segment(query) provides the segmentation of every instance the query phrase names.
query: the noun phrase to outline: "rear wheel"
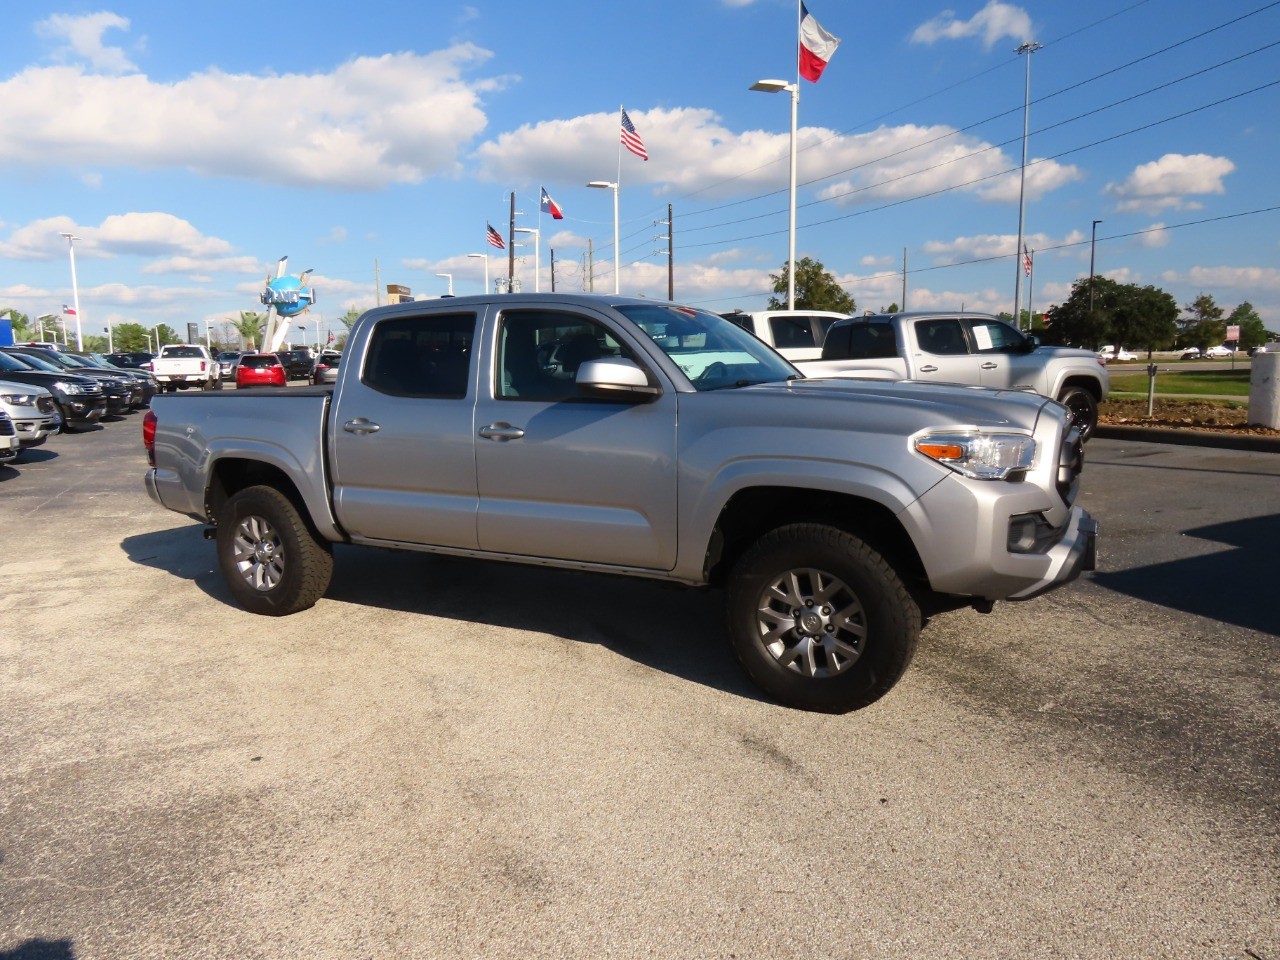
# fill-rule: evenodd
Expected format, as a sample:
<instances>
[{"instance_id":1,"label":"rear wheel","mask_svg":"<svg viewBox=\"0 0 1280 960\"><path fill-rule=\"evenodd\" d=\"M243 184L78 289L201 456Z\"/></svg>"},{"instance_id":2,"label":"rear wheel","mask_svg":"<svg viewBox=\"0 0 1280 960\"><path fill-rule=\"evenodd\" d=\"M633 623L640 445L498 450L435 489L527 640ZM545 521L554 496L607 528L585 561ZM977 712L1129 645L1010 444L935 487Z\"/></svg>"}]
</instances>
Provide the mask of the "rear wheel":
<instances>
[{"instance_id":1,"label":"rear wheel","mask_svg":"<svg viewBox=\"0 0 1280 960\"><path fill-rule=\"evenodd\" d=\"M817 524L795 524L772 530L744 554L733 570L728 588L727 609L732 646L747 673L760 687L786 705L841 714L873 703L893 687L912 659L921 627L920 610L890 563L860 539L839 529Z\"/></svg>"},{"instance_id":2,"label":"rear wheel","mask_svg":"<svg viewBox=\"0 0 1280 960\"><path fill-rule=\"evenodd\" d=\"M327 589L332 573L332 557L330 545L318 536L287 497L273 487L255 486L240 491L230 498L219 513L216 540L219 565L231 592L241 606L254 613L275 616L287 615L312 607Z\"/></svg>"},{"instance_id":3,"label":"rear wheel","mask_svg":"<svg viewBox=\"0 0 1280 960\"><path fill-rule=\"evenodd\" d=\"M1094 434L1098 419L1098 404L1093 394L1082 386L1069 386L1059 395L1058 402L1066 406L1071 415L1074 424L1079 427L1082 439L1087 440Z\"/></svg>"}]
</instances>

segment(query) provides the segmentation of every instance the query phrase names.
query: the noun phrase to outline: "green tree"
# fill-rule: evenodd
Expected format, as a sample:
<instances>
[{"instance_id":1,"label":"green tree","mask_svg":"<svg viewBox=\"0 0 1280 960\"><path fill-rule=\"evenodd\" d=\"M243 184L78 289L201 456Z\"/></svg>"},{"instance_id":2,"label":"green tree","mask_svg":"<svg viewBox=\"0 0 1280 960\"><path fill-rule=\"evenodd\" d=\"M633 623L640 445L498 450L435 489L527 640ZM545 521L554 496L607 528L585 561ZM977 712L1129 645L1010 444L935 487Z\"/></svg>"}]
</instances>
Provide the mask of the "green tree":
<instances>
[{"instance_id":1,"label":"green tree","mask_svg":"<svg viewBox=\"0 0 1280 960\"><path fill-rule=\"evenodd\" d=\"M820 262L807 256L796 261L795 284L795 305L797 309L824 310L852 314L856 309L855 300L836 281ZM773 282L773 293L784 295L783 299L770 297L769 310L786 309L785 296L788 286L788 264L784 263L779 274L771 274L770 278Z\"/></svg>"},{"instance_id":2,"label":"green tree","mask_svg":"<svg viewBox=\"0 0 1280 960\"><path fill-rule=\"evenodd\" d=\"M244 344L245 348L251 351L255 349L264 331L266 316L253 311L240 311L238 319L231 321L237 330Z\"/></svg>"},{"instance_id":3,"label":"green tree","mask_svg":"<svg viewBox=\"0 0 1280 960\"><path fill-rule=\"evenodd\" d=\"M139 352L151 350L151 340L147 329L139 323L132 322L117 323L113 328L113 340L116 351L121 352Z\"/></svg>"},{"instance_id":4,"label":"green tree","mask_svg":"<svg viewBox=\"0 0 1280 960\"><path fill-rule=\"evenodd\" d=\"M1095 276L1092 284L1093 304L1091 309L1090 278L1080 278L1073 284L1071 294L1065 302L1052 306L1045 312L1045 343L1080 346L1095 350L1111 337L1111 314L1106 305L1111 294L1118 285L1104 277Z\"/></svg>"},{"instance_id":5,"label":"green tree","mask_svg":"<svg viewBox=\"0 0 1280 960\"><path fill-rule=\"evenodd\" d=\"M184 342L174 330L166 324L162 323L156 326L155 330L159 345L182 343Z\"/></svg>"},{"instance_id":6,"label":"green tree","mask_svg":"<svg viewBox=\"0 0 1280 960\"><path fill-rule=\"evenodd\" d=\"M353 305L339 318L349 332L353 327L356 321L364 314Z\"/></svg>"},{"instance_id":7,"label":"green tree","mask_svg":"<svg viewBox=\"0 0 1280 960\"><path fill-rule=\"evenodd\" d=\"M13 308L0 308L0 318L8 317L11 321L15 342L39 339L37 325L33 323L27 315Z\"/></svg>"},{"instance_id":8,"label":"green tree","mask_svg":"<svg viewBox=\"0 0 1280 960\"><path fill-rule=\"evenodd\" d=\"M1186 347L1197 347L1203 352L1209 347L1222 344L1225 339L1226 325L1224 318L1225 310L1217 305L1211 295L1202 293L1190 304L1184 305L1183 309L1188 314L1177 321L1180 332L1181 346Z\"/></svg>"},{"instance_id":9,"label":"green tree","mask_svg":"<svg viewBox=\"0 0 1280 960\"><path fill-rule=\"evenodd\" d=\"M1248 351L1268 341L1269 333L1262 320L1250 302L1246 301L1237 306L1228 317L1226 321L1228 325L1240 325L1240 337L1236 349Z\"/></svg>"},{"instance_id":10,"label":"green tree","mask_svg":"<svg viewBox=\"0 0 1280 960\"><path fill-rule=\"evenodd\" d=\"M1124 346L1135 349L1146 349L1149 358L1153 351L1171 346L1176 337L1178 310L1176 301L1170 293L1150 285L1141 287L1135 284L1116 285L1113 299L1107 304L1111 314L1112 337L1117 347Z\"/></svg>"}]
</instances>

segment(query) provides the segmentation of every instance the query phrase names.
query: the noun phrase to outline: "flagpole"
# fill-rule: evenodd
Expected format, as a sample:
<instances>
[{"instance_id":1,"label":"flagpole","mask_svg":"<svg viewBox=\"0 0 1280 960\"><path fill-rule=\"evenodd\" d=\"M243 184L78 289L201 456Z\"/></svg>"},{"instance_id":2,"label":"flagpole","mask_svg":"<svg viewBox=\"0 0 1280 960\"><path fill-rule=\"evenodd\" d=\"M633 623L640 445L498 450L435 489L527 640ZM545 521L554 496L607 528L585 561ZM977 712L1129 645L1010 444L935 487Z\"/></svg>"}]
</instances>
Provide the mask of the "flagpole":
<instances>
[{"instance_id":1,"label":"flagpole","mask_svg":"<svg viewBox=\"0 0 1280 960\"><path fill-rule=\"evenodd\" d=\"M619 197L621 182L622 143L621 136L621 119L625 106L620 103L619 114L619 134L617 150L617 178L614 190L614 240L615 296L620 294L620 276Z\"/></svg>"},{"instance_id":2,"label":"flagpole","mask_svg":"<svg viewBox=\"0 0 1280 960\"><path fill-rule=\"evenodd\" d=\"M795 52L796 77L791 93L791 117L789 171L789 226L788 279L788 310L795 310L796 229L797 191L797 134L799 91L800 87L801 21L802 0L797 0L796 35L797 40Z\"/></svg>"}]
</instances>

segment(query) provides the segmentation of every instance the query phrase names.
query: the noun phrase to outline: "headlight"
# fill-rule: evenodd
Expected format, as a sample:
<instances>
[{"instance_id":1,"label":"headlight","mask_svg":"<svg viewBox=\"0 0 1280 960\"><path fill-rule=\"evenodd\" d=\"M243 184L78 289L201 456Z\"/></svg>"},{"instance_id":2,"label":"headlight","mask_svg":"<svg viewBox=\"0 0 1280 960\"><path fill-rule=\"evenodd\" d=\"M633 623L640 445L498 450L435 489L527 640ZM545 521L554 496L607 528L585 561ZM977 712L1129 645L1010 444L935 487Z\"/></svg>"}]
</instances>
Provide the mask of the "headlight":
<instances>
[{"instance_id":1,"label":"headlight","mask_svg":"<svg viewBox=\"0 0 1280 960\"><path fill-rule=\"evenodd\" d=\"M88 392L87 388L81 384L62 381L58 381L53 385L69 395L80 395Z\"/></svg>"},{"instance_id":2,"label":"headlight","mask_svg":"<svg viewBox=\"0 0 1280 960\"><path fill-rule=\"evenodd\" d=\"M34 406L37 399L37 395L15 394L5 394L0 396L0 400L7 404L15 406Z\"/></svg>"},{"instance_id":3,"label":"headlight","mask_svg":"<svg viewBox=\"0 0 1280 960\"><path fill-rule=\"evenodd\" d=\"M993 434L963 433L927 433L915 439L914 446L918 452L968 477L983 480L1021 480L1026 471L1034 465L1036 452L1036 441L1026 435L997 433Z\"/></svg>"}]
</instances>

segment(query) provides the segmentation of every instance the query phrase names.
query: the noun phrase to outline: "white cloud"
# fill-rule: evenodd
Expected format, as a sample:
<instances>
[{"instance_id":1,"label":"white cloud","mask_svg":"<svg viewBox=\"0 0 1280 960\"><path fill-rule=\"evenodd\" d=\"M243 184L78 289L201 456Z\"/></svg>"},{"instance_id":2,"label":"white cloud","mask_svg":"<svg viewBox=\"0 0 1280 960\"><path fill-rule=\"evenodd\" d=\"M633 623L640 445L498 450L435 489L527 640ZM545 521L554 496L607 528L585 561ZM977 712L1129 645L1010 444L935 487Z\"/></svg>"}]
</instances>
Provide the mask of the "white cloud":
<instances>
[{"instance_id":1,"label":"white cloud","mask_svg":"<svg viewBox=\"0 0 1280 960\"><path fill-rule=\"evenodd\" d=\"M1222 194L1226 191L1221 180L1235 169L1235 164L1227 158L1210 156L1205 154L1185 155L1169 153L1155 161L1140 165L1121 183L1109 183L1104 191L1117 200L1117 209L1124 212L1140 211L1155 214L1167 208L1178 210L1200 209L1201 205L1186 198L1193 195Z\"/></svg>"},{"instance_id":2,"label":"white cloud","mask_svg":"<svg viewBox=\"0 0 1280 960\"><path fill-rule=\"evenodd\" d=\"M828 181L818 189L818 198L843 206L912 197L968 183L959 188L991 201L1017 201L1017 173L1000 175L1017 164L1000 149L947 127L907 125L850 136L816 126L797 130L801 182ZM646 163L624 155L626 186L660 185L659 192L683 193L698 192L705 198L720 198L786 188L789 132L733 131L722 124L717 114L708 109L678 108L629 112L645 140L651 159ZM559 181L580 186L616 165L616 114L609 112L522 126L481 145L475 152L481 178L502 183L527 182L529 170L554 170ZM1081 177L1077 168L1042 160L1028 167L1028 196L1033 199ZM584 212L607 211L605 197Z\"/></svg>"},{"instance_id":3,"label":"white cloud","mask_svg":"<svg viewBox=\"0 0 1280 960\"><path fill-rule=\"evenodd\" d=\"M958 237L945 241L927 241L922 248L924 253L934 258L934 263L952 263L962 260L1007 256L1012 257L1017 249L1017 234L984 234ZM1066 244L1078 244L1087 239L1081 231L1072 231L1062 238L1055 238L1043 233L1024 234L1024 244L1029 250L1037 251Z\"/></svg>"},{"instance_id":4,"label":"white cloud","mask_svg":"<svg viewBox=\"0 0 1280 960\"><path fill-rule=\"evenodd\" d=\"M479 96L508 82L505 78L468 80L464 75L492 57L488 51L467 42L427 55L403 53L353 59L326 73L255 76L209 70L172 83L154 82L144 75L101 76L68 66L27 69L0 84L0 163L47 166L51 159L70 166L184 169L204 175L246 178L287 185L371 189L456 171L459 150L486 127Z\"/></svg>"},{"instance_id":5,"label":"white cloud","mask_svg":"<svg viewBox=\"0 0 1280 960\"><path fill-rule=\"evenodd\" d=\"M1032 39L1032 27L1030 17L1023 8L991 0L981 10L968 20L958 20L953 10L947 10L916 28L911 37L912 42L931 44L943 39L958 39L981 35L985 49L989 50L1003 38L1007 37L1021 42Z\"/></svg>"},{"instance_id":6,"label":"white cloud","mask_svg":"<svg viewBox=\"0 0 1280 960\"><path fill-rule=\"evenodd\" d=\"M1140 245L1149 248L1158 248L1167 246L1170 241L1170 235L1163 222L1153 223L1145 232L1139 234L1137 239Z\"/></svg>"},{"instance_id":7,"label":"white cloud","mask_svg":"<svg viewBox=\"0 0 1280 960\"><path fill-rule=\"evenodd\" d=\"M219 238L205 236L188 221L163 212L135 212L109 216L98 226L80 225L66 215L42 219L12 230L7 241L0 241L0 258L20 260L50 260L67 256L67 243L60 233L73 233L76 237L76 258L107 259L122 256L189 258L191 270L242 269L240 265L216 267L209 264L225 261L232 250L231 244ZM176 270L147 266L142 271L153 273L174 272Z\"/></svg>"},{"instance_id":8,"label":"white cloud","mask_svg":"<svg viewBox=\"0 0 1280 960\"><path fill-rule=\"evenodd\" d=\"M105 73L118 74L137 70L120 47L106 45L103 40L104 33L109 29L128 31L130 24L129 20L111 12L99 12L80 16L56 14L36 24L36 35L63 43L54 52L53 58L61 63L72 60L86 61L94 68Z\"/></svg>"},{"instance_id":9,"label":"white cloud","mask_svg":"<svg viewBox=\"0 0 1280 960\"><path fill-rule=\"evenodd\" d=\"M1206 290L1226 289L1237 293L1253 290L1271 293L1280 292L1280 268L1268 267L1231 267L1227 266L1209 267L1196 266L1187 271L1166 271L1161 278L1168 283L1185 284Z\"/></svg>"}]
</instances>

